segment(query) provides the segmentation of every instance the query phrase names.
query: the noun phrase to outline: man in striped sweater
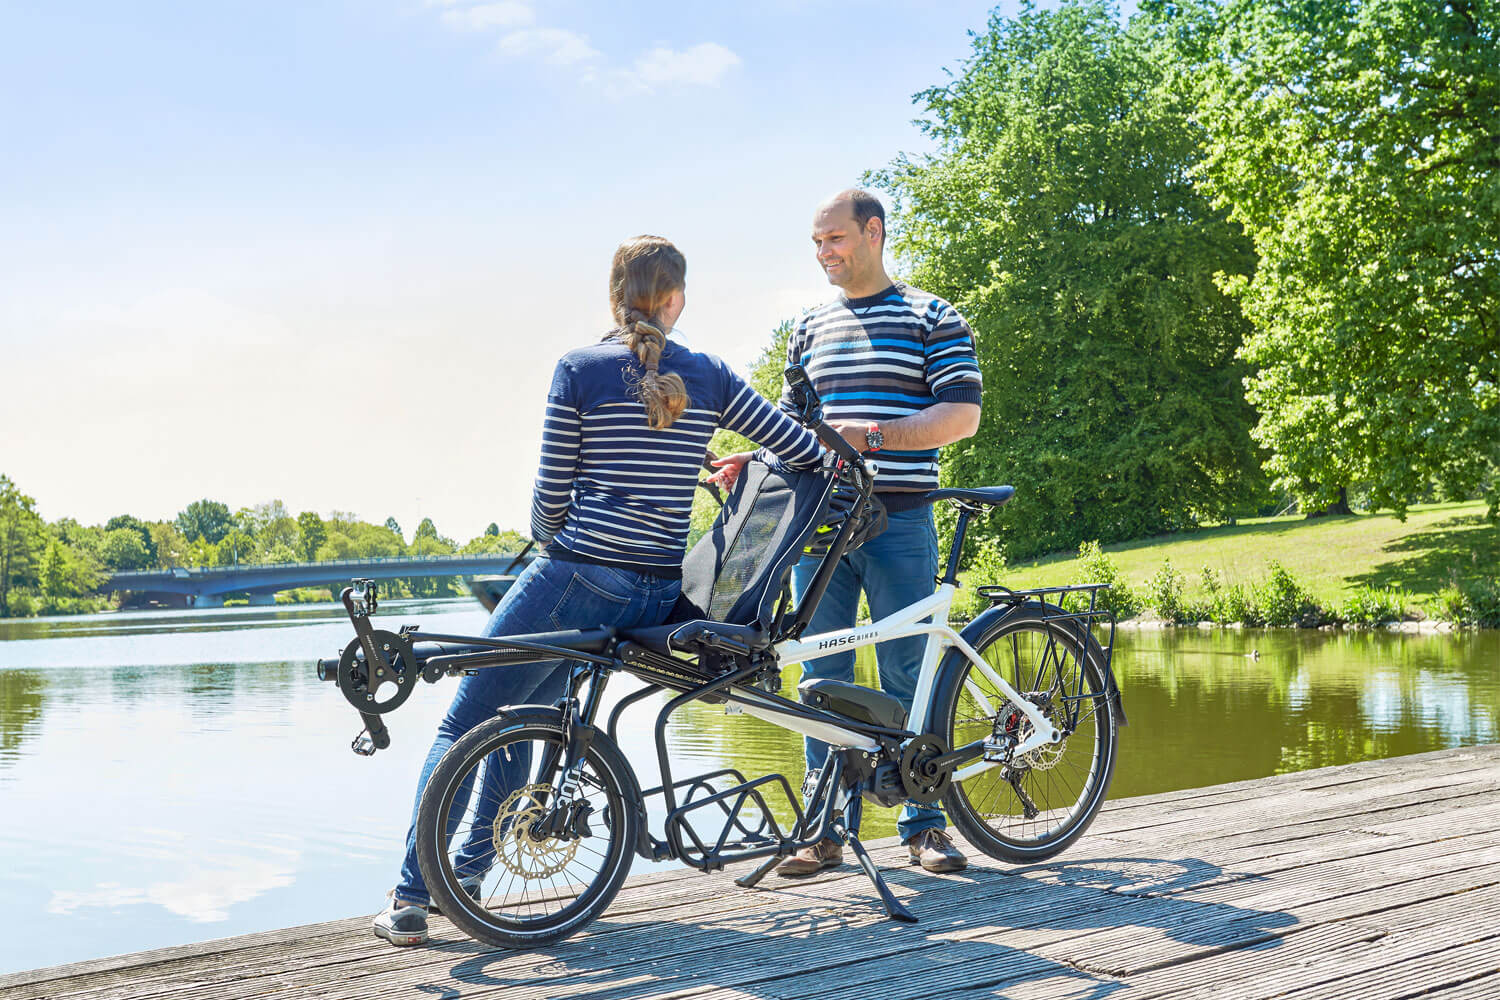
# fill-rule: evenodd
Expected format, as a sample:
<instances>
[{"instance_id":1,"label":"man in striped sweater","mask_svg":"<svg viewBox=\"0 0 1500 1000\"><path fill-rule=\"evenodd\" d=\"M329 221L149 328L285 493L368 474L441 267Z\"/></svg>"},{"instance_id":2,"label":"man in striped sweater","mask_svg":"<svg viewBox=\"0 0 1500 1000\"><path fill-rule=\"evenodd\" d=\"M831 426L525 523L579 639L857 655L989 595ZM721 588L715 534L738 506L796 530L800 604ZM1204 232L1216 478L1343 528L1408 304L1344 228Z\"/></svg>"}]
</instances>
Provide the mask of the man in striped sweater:
<instances>
[{"instance_id":1,"label":"man in striped sweater","mask_svg":"<svg viewBox=\"0 0 1500 1000\"><path fill-rule=\"evenodd\" d=\"M931 506L918 498L938 486L938 448L973 435L980 419L981 381L972 334L963 317L945 300L891 279L883 266L885 213L878 199L863 190L846 190L829 198L816 211L811 234L818 262L841 296L801 317L788 341L787 362L804 366L824 404L825 419L854 447L872 455L878 466L875 491L889 512L889 529L844 557L809 627L812 634L854 626L862 590L875 620L931 595L938 570L938 547ZM909 802L897 823L912 862L932 871L956 871L968 863L947 834L942 811ZM877 659L881 688L911 708L925 640L919 636L879 643ZM797 853L777 870L784 876L805 876L842 862L842 844L832 839ZM818 658L804 665L808 677L854 681L853 650ZM793 588L799 598L810 583L820 560L806 559L794 569ZM809 769L821 766L827 745L809 738L805 750ZM733 466L745 456L731 456L720 463Z\"/></svg>"}]
</instances>

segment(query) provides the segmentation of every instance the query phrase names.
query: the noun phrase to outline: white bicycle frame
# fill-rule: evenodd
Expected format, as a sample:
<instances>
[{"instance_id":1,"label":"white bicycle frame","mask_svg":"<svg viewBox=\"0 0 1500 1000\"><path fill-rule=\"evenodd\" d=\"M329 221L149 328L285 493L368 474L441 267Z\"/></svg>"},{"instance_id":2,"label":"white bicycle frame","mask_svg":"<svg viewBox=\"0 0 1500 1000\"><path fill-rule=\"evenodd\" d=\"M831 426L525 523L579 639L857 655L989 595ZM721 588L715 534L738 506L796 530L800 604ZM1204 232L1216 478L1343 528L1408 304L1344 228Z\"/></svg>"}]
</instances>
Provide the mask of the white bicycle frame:
<instances>
[{"instance_id":1,"label":"white bicycle frame","mask_svg":"<svg viewBox=\"0 0 1500 1000\"><path fill-rule=\"evenodd\" d=\"M927 639L909 718L915 732L921 732L928 715L939 665L947 648L957 648L1031 723L1032 733L1012 750L1012 756L1019 757L1045 744L1060 742L1062 735L1036 705L1019 693L946 622L956 588L950 583L944 583L930 596L871 624L787 641L775 646L780 662L791 663L900 638L922 635ZM748 714L836 746L875 750L879 745L870 737L828 722L787 715L749 689L736 689L723 695ZM1002 761L981 759L953 773L953 778L959 781L999 765ZM965 688L989 717L998 711L970 679Z\"/></svg>"}]
</instances>

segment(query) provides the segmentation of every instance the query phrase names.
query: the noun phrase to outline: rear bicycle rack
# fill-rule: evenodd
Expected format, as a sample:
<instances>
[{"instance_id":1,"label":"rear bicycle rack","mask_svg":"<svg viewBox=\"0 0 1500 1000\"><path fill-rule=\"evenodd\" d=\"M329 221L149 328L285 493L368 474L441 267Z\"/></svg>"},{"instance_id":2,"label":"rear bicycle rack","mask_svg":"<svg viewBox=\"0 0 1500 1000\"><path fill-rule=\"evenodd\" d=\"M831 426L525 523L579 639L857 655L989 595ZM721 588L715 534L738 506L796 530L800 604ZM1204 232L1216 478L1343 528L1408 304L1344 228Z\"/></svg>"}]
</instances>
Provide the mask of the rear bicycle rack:
<instances>
[{"instance_id":1,"label":"rear bicycle rack","mask_svg":"<svg viewBox=\"0 0 1500 1000\"><path fill-rule=\"evenodd\" d=\"M1120 690L1112 668L1117 622L1113 610L1099 606L1099 592L1112 586L1107 583L1086 583L1016 590L1000 585L979 586L976 592L988 600L992 606L1019 607L1030 602L1039 605L1043 623L1078 623L1064 626L1064 631L1074 633L1070 651L1081 664L1086 653L1088 641L1093 639L1101 656L1107 694L1112 701L1121 725L1127 724ZM1076 704L1088 696L1063 694L1061 699L1070 704L1070 714L1076 714ZM1107 642L1100 642L1095 630L1103 631L1107 623Z\"/></svg>"}]
</instances>

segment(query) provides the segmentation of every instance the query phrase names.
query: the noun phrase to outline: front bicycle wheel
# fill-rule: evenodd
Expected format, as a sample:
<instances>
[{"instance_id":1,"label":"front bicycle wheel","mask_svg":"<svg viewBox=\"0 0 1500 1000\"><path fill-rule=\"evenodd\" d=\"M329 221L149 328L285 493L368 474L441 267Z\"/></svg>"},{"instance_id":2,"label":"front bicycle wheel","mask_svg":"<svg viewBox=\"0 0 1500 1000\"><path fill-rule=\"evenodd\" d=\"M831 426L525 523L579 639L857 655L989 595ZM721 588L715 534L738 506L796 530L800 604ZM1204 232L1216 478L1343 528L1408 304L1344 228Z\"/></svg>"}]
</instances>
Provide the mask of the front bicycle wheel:
<instances>
[{"instance_id":1,"label":"front bicycle wheel","mask_svg":"<svg viewBox=\"0 0 1500 1000\"><path fill-rule=\"evenodd\" d=\"M1002 747L1030 736L1031 725L987 674L956 650L934 707L933 728L955 747L985 738L996 747L984 760L959 768L942 802L957 828L970 842L990 856L1021 863L1039 861L1061 852L1083 833L1103 803L1114 767L1118 724L1116 704L1108 688L1103 652L1080 621L1046 621L1039 605L1005 611L996 610L991 621L977 620L977 635L964 635L990 669L1035 706L1065 735L1061 742L1040 747L1020 757L1006 755Z\"/></svg>"},{"instance_id":2,"label":"front bicycle wheel","mask_svg":"<svg viewBox=\"0 0 1500 1000\"><path fill-rule=\"evenodd\" d=\"M627 791L636 787L622 754L603 734L595 734L576 777L576 792L565 801L558 799L567 742L560 716L537 714L491 718L458 740L435 767L419 805L416 837L419 865L433 901L464 933L491 946L522 949L549 944L573 934L605 910L628 874L638 831L639 814Z\"/></svg>"}]
</instances>

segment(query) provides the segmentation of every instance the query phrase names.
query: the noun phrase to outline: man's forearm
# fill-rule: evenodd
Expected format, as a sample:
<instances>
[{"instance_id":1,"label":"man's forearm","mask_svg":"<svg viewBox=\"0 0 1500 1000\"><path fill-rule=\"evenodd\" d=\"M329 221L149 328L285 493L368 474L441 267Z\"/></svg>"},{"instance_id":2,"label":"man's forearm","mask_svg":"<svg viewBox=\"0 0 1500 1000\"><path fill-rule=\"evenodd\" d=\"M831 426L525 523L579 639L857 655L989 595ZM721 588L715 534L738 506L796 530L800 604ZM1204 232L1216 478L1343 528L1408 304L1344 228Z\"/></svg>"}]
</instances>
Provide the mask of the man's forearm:
<instances>
[{"instance_id":1,"label":"man's forearm","mask_svg":"<svg viewBox=\"0 0 1500 1000\"><path fill-rule=\"evenodd\" d=\"M898 451L918 451L941 447L972 436L978 427L981 408L978 404L963 402L939 402L914 414L879 423L884 440L883 449Z\"/></svg>"}]
</instances>

